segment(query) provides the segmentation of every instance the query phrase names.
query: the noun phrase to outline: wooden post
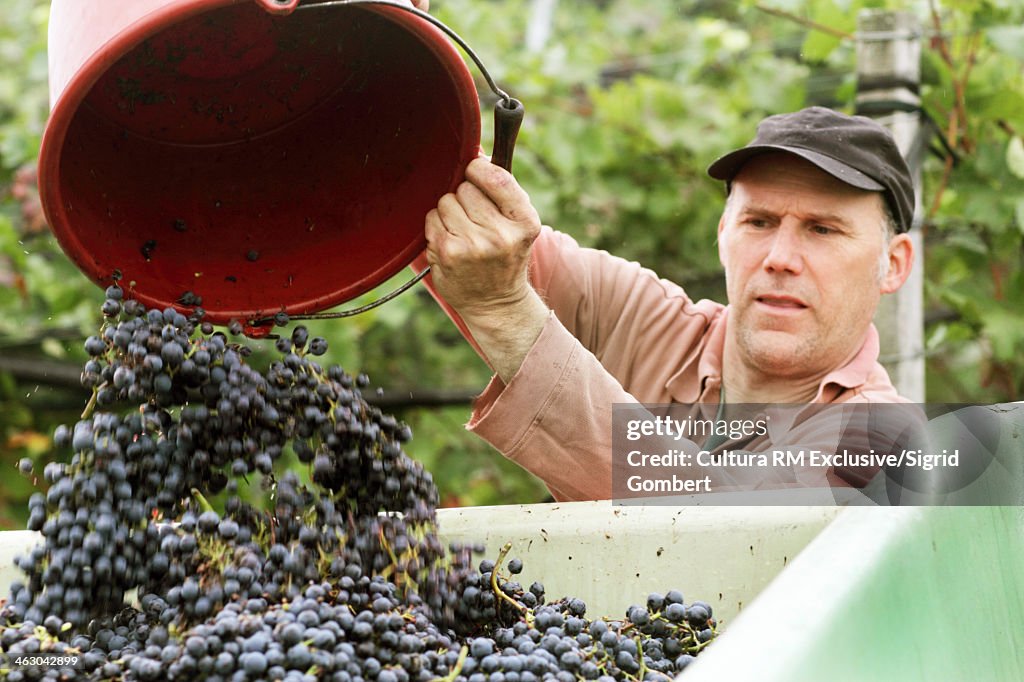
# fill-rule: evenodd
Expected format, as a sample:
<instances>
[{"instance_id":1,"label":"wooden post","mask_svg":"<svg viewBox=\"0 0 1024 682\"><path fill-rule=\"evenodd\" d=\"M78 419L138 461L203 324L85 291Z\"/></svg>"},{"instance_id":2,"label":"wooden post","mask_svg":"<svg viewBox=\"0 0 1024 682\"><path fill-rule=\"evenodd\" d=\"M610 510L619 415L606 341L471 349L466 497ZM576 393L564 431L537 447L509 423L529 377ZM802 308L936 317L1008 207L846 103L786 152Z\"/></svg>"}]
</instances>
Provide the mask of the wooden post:
<instances>
[{"instance_id":1,"label":"wooden post","mask_svg":"<svg viewBox=\"0 0 1024 682\"><path fill-rule=\"evenodd\" d=\"M880 359L900 394L916 402L925 402L924 330L923 313L923 241L921 231L921 163L926 139L921 133L919 85L920 77L921 28L918 19L910 13L868 9L858 16L857 39L857 112L873 118L890 129L912 172L916 198L914 227L910 232L915 247L915 264L909 279L898 292L883 297L875 318L881 345Z\"/></svg>"}]
</instances>

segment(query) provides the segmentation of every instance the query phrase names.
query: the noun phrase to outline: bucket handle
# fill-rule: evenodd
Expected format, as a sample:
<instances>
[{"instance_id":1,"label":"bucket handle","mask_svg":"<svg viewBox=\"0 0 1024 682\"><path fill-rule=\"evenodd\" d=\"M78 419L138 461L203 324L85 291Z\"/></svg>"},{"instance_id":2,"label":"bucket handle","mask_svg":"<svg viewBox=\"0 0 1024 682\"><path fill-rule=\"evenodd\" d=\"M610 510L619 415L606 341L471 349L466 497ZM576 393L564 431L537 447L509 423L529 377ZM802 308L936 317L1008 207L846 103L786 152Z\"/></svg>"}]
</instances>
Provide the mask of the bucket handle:
<instances>
[{"instance_id":1,"label":"bucket handle","mask_svg":"<svg viewBox=\"0 0 1024 682\"><path fill-rule=\"evenodd\" d=\"M515 144L525 113L522 103L499 88L479 57L461 37L446 25L431 15L408 4L389 0L332 0L299 6L298 0L256 0L270 11L283 14L304 10L338 6L372 4L392 7L415 14L438 28L462 48L480 70L489 88L498 98L494 106L494 136L491 163L511 172ZM429 265L411 279L391 292L365 305L343 311L290 315L289 320L333 319L353 316L373 309L393 299L416 284L430 273ZM245 329L246 334L253 337L267 336L267 326L275 322L274 316L249 321Z\"/></svg>"}]
</instances>

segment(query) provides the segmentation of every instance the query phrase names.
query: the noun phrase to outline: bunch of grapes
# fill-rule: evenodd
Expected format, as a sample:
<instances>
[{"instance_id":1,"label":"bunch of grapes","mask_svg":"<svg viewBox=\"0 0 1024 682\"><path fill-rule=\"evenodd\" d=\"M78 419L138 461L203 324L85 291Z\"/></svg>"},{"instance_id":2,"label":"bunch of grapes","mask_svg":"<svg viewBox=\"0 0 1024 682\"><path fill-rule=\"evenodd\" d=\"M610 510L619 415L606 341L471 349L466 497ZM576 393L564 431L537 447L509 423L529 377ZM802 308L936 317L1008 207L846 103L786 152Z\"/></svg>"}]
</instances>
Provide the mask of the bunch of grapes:
<instances>
[{"instance_id":1,"label":"bunch of grapes","mask_svg":"<svg viewBox=\"0 0 1024 682\"><path fill-rule=\"evenodd\" d=\"M187 680L497 681L666 678L682 670L715 636L711 607L698 601L686 606L677 592L650 596L645 607L631 607L624 620L587 620L581 600L567 599L547 604L540 582L525 589L512 577L523 569L518 558L507 563L508 576L498 570L506 555L472 566L480 547L442 546L436 523L437 490L428 472L402 449L412 436L408 427L362 399L368 379L316 362L328 345L299 325L274 343L278 357L262 372L247 363L251 348L206 324L198 307L189 318L174 309L147 310L116 285L107 288L101 332L87 340L82 385L92 393L79 423L55 430L55 445L73 450L68 464L48 463L42 473L48 489L30 498L29 529L41 532L41 542L16 562L26 577L13 583L0 613L0 651L4 657L44 653L74 656L78 667L11 667L6 679ZM287 463L293 458L305 466L306 481ZM228 331L236 338L241 327L233 322ZM34 475L30 461L21 470Z\"/></svg>"}]
</instances>

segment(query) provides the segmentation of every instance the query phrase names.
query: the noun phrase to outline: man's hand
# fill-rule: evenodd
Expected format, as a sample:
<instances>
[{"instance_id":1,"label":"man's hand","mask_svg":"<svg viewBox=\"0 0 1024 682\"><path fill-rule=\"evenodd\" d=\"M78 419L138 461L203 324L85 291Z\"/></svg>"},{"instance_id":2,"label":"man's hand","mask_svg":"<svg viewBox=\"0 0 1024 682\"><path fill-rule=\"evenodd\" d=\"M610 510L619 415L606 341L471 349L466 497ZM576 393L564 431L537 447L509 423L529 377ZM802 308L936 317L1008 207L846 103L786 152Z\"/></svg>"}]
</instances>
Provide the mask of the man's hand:
<instances>
[{"instance_id":1,"label":"man's hand","mask_svg":"<svg viewBox=\"0 0 1024 682\"><path fill-rule=\"evenodd\" d=\"M459 313L497 373L507 383L515 373L546 322L548 310L528 281L527 272L531 246L541 230L539 217L528 196L511 174L479 156L468 165L465 180L453 194L446 194L426 217L427 261L431 265L433 284L438 294Z\"/></svg>"},{"instance_id":2,"label":"man's hand","mask_svg":"<svg viewBox=\"0 0 1024 682\"><path fill-rule=\"evenodd\" d=\"M411 0L413 6L417 9L421 10L425 12L429 10L429 0Z\"/></svg>"},{"instance_id":3,"label":"man's hand","mask_svg":"<svg viewBox=\"0 0 1024 682\"><path fill-rule=\"evenodd\" d=\"M540 232L539 218L527 195L510 173L490 163L482 156L468 164L465 180L453 194L446 194L426 217L427 259L432 267L434 284L441 296L463 316L476 317L493 313L526 297L530 288L526 273L531 244Z\"/></svg>"}]
</instances>

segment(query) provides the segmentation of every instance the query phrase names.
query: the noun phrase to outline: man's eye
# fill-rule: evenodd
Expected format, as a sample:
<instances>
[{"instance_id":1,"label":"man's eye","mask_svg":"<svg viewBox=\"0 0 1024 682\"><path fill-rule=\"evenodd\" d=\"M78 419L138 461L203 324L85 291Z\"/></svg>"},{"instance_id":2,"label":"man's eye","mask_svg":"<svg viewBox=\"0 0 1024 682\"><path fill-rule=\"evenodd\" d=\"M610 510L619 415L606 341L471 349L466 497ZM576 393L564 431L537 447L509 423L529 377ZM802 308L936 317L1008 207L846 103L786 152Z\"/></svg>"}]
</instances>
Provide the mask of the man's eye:
<instances>
[{"instance_id":1,"label":"man's eye","mask_svg":"<svg viewBox=\"0 0 1024 682\"><path fill-rule=\"evenodd\" d=\"M822 225L814 225L812 229L816 234L825 235L833 234L834 230L828 226Z\"/></svg>"},{"instance_id":2,"label":"man's eye","mask_svg":"<svg viewBox=\"0 0 1024 682\"><path fill-rule=\"evenodd\" d=\"M746 221L747 224L755 228L761 229L769 226L769 222L767 220L759 218L748 218Z\"/></svg>"}]
</instances>

